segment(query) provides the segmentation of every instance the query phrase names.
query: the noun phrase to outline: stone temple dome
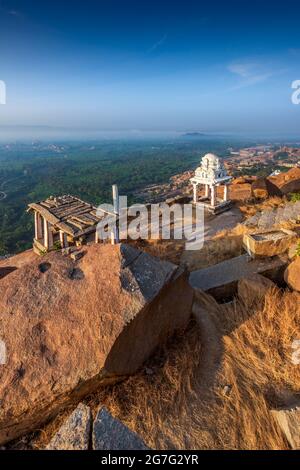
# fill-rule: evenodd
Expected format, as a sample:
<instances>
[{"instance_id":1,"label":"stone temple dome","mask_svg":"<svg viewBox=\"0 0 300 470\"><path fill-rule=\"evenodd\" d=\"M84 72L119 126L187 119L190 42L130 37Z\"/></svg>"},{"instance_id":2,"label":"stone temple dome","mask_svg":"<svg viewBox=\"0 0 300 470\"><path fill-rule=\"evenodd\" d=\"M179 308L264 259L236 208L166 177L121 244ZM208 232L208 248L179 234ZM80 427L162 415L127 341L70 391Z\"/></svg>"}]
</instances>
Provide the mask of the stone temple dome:
<instances>
[{"instance_id":1,"label":"stone temple dome","mask_svg":"<svg viewBox=\"0 0 300 470\"><path fill-rule=\"evenodd\" d=\"M193 202L203 204L205 208L214 213L220 212L229 208L230 202L228 199L228 185L233 177L228 175L221 159L216 155L212 153L208 153L202 157L200 165L196 170L194 175L190 180L193 186ZM197 188L200 185L204 186L204 196L199 197ZM220 190L217 194L217 186L224 186L222 199L220 201Z\"/></svg>"},{"instance_id":2,"label":"stone temple dome","mask_svg":"<svg viewBox=\"0 0 300 470\"><path fill-rule=\"evenodd\" d=\"M212 162L217 160L218 161L219 161L219 157L215 154L211 153L209 153L205 154L202 158L202 162L204 159L207 160L212 161Z\"/></svg>"},{"instance_id":3,"label":"stone temple dome","mask_svg":"<svg viewBox=\"0 0 300 470\"><path fill-rule=\"evenodd\" d=\"M201 162L200 166L196 169L195 173L195 177L198 177L212 180L216 180L226 178L227 174L225 169L223 165L220 161L219 157L212 153L208 153L203 156Z\"/></svg>"}]
</instances>

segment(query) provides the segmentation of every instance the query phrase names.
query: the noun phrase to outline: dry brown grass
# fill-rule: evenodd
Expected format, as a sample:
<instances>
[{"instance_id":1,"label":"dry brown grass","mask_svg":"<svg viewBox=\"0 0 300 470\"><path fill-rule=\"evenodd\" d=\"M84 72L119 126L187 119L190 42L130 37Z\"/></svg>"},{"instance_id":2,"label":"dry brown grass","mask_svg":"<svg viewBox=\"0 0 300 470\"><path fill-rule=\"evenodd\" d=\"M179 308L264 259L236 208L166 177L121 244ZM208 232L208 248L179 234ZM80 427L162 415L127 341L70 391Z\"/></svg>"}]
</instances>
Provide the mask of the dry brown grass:
<instances>
[{"instance_id":1,"label":"dry brown grass","mask_svg":"<svg viewBox=\"0 0 300 470\"><path fill-rule=\"evenodd\" d=\"M244 252L243 245L243 235L247 230L247 228L240 224L231 230L223 230L210 240L206 241L202 249L198 251L185 251L181 258L181 262L186 265L189 271L192 271L205 268L240 255Z\"/></svg>"},{"instance_id":2,"label":"dry brown grass","mask_svg":"<svg viewBox=\"0 0 300 470\"><path fill-rule=\"evenodd\" d=\"M138 240L131 243L136 247L146 252L163 260L169 261L179 265L184 265L190 271L201 269L242 254L244 250L242 244L243 235L248 229L239 223L233 230L220 230L213 238L206 240L201 250L191 251L185 250L185 240Z\"/></svg>"},{"instance_id":3,"label":"dry brown grass","mask_svg":"<svg viewBox=\"0 0 300 470\"><path fill-rule=\"evenodd\" d=\"M184 248L185 247L184 240L153 240L138 240L133 242L135 247L144 251L150 254L159 258L159 259L169 261L175 264L179 265Z\"/></svg>"},{"instance_id":4,"label":"dry brown grass","mask_svg":"<svg viewBox=\"0 0 300 470\"><path fill-rule=\"evenodd\" d=\"M85 400L92 407L94 414L100 406L106 406L112 414L120 419L139 434L151 448L161 449L284 449L289 447L270 412L270 408L282 405L291 396L299 395L300 385L300 367L291 364L292 340L300 337L300 294L272 290L267 294L263 305L249 306L237 300L227 305L219 305L209 296L199 293L196 304L205 311L205 326L199 327L195 322L191 323L186 333L177 335L158 353L153 357L139 373L123 382L108 388L102 389ZM224 393L224 386L228 386L229 393Z\"/></svg>"},{"instance_id":5,"label":"dry brown grass","mask_svg":"<svg viewBox=\"0 0 300 470\"><path fill-rule=\"evenodd\" d=\"M293 340L300 337L300 298L299 294L287 292L282 295L278 290L267 293L263 306L257 306L253 313L248 306L237 302L227 309L226 319L223 324L223 331L228 333L223 336L224 348L224 354L222 371L220 379L232 387L230 397L222 402L221 416L228 433L224 440L225 447L229 446L245 449L282 449L288 447L270 413L270 407L280 406L288 402L290 397L296 397L300 387L300 367L293 365L291 360L292 352L291 346Z\"/></svg>"}]
</instances>

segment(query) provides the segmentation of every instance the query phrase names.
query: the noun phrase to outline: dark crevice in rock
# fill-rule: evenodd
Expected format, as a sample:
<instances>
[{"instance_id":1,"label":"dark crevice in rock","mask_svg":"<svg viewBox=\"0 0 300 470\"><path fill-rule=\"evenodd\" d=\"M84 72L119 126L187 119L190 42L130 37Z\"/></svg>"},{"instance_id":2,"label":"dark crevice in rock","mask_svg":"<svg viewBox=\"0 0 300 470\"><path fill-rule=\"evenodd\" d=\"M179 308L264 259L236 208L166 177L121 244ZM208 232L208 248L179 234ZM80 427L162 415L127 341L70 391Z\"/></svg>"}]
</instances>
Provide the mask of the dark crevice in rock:
<instances>
[{"instance_id":1,"label":"dark crevice in rock","mask_svg":"<svg viewBox=\"0 0 300 470\"><path fill-rule=\"evenodd\" d=\"M5 267L0 269L0 279L1 279L8 275L18 269L15 267Z\"/></svg>"},{"instance_id":2,"label":"dark crevice in rock","mask_svg":"<svg viewBox=\"0 0 300 470\"><path fill-rule=\"evenodd\" d=\"M121 245L120 250L123 257L122 262L122 269L126 268L136 261L136 260L144 253L139 251L134 248L127 245Z\"/></svg>"},{"instance_id":3,"label":"dark crevice in rock","mask_svg":"<svg viewBox=\"0 0 300 470\"><path fill-rule=\"evenodd\" d=\"M88 450L93 450L93 433L94 423L93 416L91 416L91 421L89 431L89 437Z\"/></svg>"},{"instance_id":4,"label":"dark crevice in rock","mask_svg":"<svg viewBox=\"0 0 300 470\"><path fill-rule=\"evenodd\" d=\"M38 268L41 273L45 273L47 271L51 268L51 263L47 262L45 262L40 264L39 264Z\"/></svg>"},{"instance_id":5,"label":"dark crevice in rock","mask_svg":"<svg viewBox=\"0 0 300 470\"><path fill-rule=\"evenodd\" d=\"M68 273L68 277L72 280L81 280L85 278L83 271L79 268L72 268Z\"/></svg>"}]
</instances>

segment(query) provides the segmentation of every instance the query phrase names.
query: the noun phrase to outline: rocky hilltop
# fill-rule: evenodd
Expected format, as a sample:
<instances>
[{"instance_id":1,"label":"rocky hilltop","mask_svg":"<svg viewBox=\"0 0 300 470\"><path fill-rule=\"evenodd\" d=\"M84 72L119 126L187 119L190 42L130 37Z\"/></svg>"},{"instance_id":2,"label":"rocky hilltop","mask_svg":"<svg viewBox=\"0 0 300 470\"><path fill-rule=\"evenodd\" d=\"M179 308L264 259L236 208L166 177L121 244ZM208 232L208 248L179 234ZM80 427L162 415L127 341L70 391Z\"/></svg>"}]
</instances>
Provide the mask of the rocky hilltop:
<instances>
[{"instance_id":1,"label":"rocky hilltop","mask_svg":"<svg viewBox=\"0 0 300 470\"><path fill-rule=\"evenodd\" d=\"M34 256L30 251L0 262L0 337L6 346L8 362L0 368L0 393L1 399L0 422L0 443L4 443L38 427L50 417L55 415L66 405L76 401L102 385L115 382L137 370L159 344L163 343L175 330L185 328L190 316L193 292L187 281L185 272L170 262L162 261L127 245L93 245L84 247L84 256L76 262L58 252L53 252L43 257Z\"/></svg>"}]
</instances>

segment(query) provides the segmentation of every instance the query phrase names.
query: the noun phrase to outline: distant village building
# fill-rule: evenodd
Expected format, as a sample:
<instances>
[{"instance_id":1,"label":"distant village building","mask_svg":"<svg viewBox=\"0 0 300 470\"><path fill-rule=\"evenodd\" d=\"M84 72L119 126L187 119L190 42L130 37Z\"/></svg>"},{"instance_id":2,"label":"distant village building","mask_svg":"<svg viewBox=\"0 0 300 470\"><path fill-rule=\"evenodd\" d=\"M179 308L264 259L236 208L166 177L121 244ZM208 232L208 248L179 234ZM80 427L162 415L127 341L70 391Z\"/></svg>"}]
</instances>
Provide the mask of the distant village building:
<instances>
[{"instance_id":1,"label":"distant village building","mask_svg":"<svg viewBox=\"0 0 300 470\"><path fill-rule=\"evenodd\" d=\"M281 171L277 169L278 170L274 170L269 176L271 177L279 175L281 172Z\"/></svg>"},{"instance_id":2,"label":"distant village building","mask_svg":"<svg viewBox=\"0 0 300 470\"><path fill-rule=\"evenodd\" d=\"M28 211L34 213L35 232L33 244L33 249L38 255L55 249L66 248L70 245L80 246L85 243L94 241L98 242L99 238L96 229L98 224L106 214L115 215L117 213L104 210L102 215L100 210L79 198L69 195L57 197L50 196L47 200L36 203L29 204ZM111 239L112 243L118 243L118 233L111 233ZM114 187L114 196L116 196L117 187Z\"/></svg>"},{"instance_id":3,"label":"distant village building","mask_svg":"<svg viewBox=\"0 0 300 470\"><path fill-rule=\"evenodd\" d=\"M201 202L210 212L216 213L221 212L229 208L230 204L228 197L228 185L233 177L228 175L226 170L218 157L212 153L208 153L202 158L201 165L196 169L194 177L190 181L193 186L193 203ZM224 193L223 200L217 199L217 187L224 184ZM198 197L198 185L204 185L205 189L205 193L204 197Z\"/></svg>"}]
</instances>

